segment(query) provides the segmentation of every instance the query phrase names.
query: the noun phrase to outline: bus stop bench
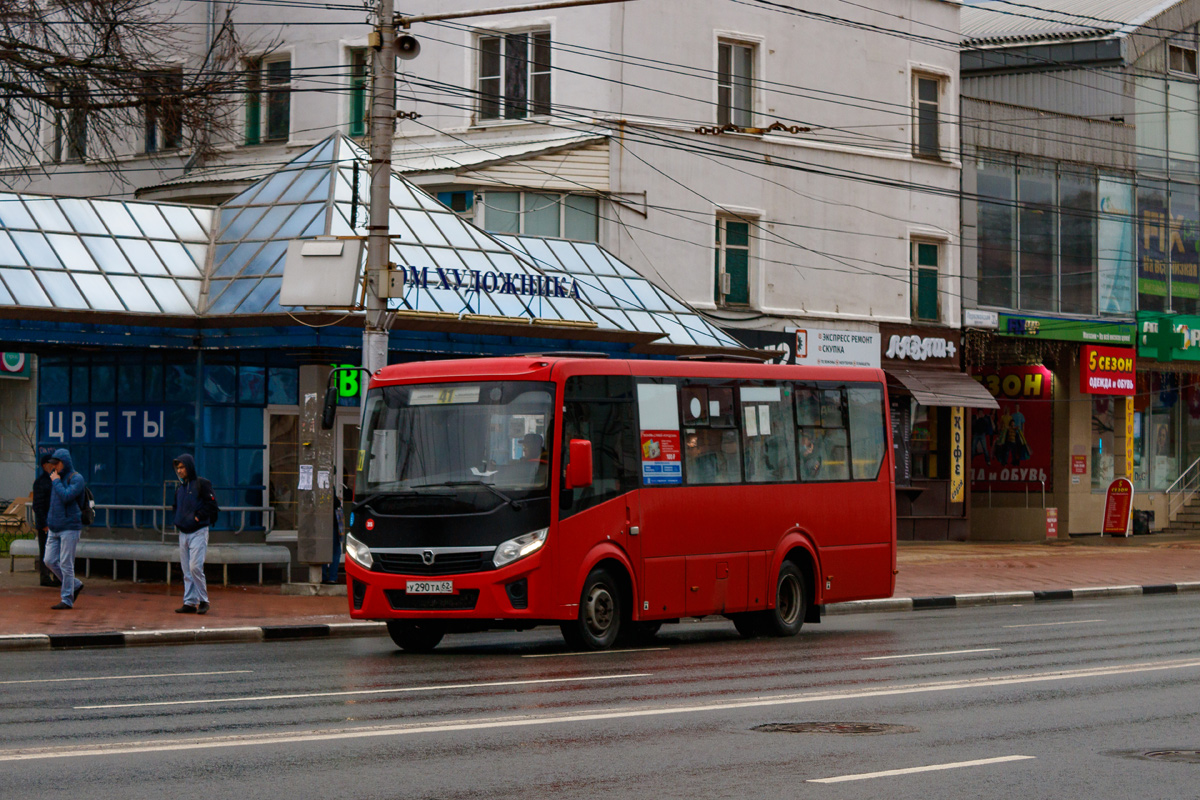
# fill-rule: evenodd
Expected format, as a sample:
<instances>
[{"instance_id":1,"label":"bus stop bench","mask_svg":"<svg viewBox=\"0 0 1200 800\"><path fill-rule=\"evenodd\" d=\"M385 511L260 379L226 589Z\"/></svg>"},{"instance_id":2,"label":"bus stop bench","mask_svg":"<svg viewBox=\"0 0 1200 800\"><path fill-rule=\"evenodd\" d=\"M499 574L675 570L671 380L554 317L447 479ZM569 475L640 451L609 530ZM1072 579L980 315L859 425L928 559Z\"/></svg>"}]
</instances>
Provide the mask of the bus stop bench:
<instances>
[{"instance_id":1,"label":"bus stop bench","mask_svg":"<svg viewBox=\"0 0 1200 800\"><path fill-rule=\"evenodd\" d=\"M85 577L90 577L91 559L113 560L113 580L117 577L117 561L131 561L133 565L133 580L137 582L137 566L139 561L180 564L179 546L171 544L139 541L116 541L81 539L77 545L76 556L85 560ZM257 564L259 584L263 583L263 565L278 566L285 571L286 579L290 583L291 552L286 546L265 544L216 544L208 546L205 564L221 564L223 568L223 584L228 586L228 565L233 564ZM10 572L15 569L15 557L36 557L39 551L36 539L14 540L10 546ZM167 585L171 583L171 570L167 569Z\"/></svg>"}]
</instances>

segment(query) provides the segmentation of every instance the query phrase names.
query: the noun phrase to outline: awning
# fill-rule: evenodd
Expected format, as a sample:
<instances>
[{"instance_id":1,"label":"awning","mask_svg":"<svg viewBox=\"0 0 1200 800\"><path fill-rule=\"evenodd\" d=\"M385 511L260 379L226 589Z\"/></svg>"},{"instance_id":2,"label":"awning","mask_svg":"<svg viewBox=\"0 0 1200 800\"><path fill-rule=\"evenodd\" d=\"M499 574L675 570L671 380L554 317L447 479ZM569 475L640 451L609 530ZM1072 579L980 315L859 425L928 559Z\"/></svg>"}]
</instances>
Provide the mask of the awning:
<instances>
[{"instance_id":1,"label":"awning","mask_svg":"<svg viewBox=\"0 0 1200 800\"><path fill-rule=\"evenodd\" d=\"M886 373L907 388L921 405L930 406L984 408L999 409L997 401L981 384L965 374L946 370L924 369L901 369L885 368Z\"/></svg>"}]
</instances>

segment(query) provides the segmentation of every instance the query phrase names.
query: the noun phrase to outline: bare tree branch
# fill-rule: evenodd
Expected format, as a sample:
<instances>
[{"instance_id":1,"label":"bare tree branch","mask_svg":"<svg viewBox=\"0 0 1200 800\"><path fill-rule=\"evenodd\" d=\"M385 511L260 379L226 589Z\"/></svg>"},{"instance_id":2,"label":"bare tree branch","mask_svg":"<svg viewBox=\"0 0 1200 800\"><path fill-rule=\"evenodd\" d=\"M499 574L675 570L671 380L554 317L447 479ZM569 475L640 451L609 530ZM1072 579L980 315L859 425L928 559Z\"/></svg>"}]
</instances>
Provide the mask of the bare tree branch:
<instances>
[{"instance_id":1,"label":"bare tree branch","mask_svg":"<svg viewBox=\"0 0 1200 800\"><path fill-rule=\"evenodd\" d=\"M207 51L195 25L187 26L159 0L0 0L0 164L35 168L42 163L77 159L113 163L117 157L144 147L159 152L189 151L193 163L210 154L234 125L237 102L245 88L241 62L243 51L228 13L211 38Z\"/></svg>"}]
</instances>

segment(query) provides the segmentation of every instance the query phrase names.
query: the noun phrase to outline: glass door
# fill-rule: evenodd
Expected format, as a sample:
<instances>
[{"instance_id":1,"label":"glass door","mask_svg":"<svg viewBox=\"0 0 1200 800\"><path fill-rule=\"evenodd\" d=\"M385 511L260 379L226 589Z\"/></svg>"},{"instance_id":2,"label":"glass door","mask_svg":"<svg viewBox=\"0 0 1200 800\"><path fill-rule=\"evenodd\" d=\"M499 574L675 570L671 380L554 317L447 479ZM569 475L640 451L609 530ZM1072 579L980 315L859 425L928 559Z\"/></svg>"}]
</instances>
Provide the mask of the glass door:
<instances>
[{"instance_id":1,"label":"glass door","mask_svg":"<svg viewBox=\"0 0 1200 800\"><path fill-rule=\"evenodd\" d=\"M268 501L274 512L273 530L291 532L297 531L297 515L298 501L297 488L299 477L299 411L269 411L268 476Z\"/></svg>"},{"instance_id":2,"label":"glass door","mask_svg":"<svg viewBox=\"0 0 1200 800\"><path fill-rule=\"evenodd\" d=\"M352 499L356 475L359 443L360 420L357 409L352 409L353 415L339 415L336 427L335 454L336 484L340 496L344 503Z\"/></svg>"}]
</instances>

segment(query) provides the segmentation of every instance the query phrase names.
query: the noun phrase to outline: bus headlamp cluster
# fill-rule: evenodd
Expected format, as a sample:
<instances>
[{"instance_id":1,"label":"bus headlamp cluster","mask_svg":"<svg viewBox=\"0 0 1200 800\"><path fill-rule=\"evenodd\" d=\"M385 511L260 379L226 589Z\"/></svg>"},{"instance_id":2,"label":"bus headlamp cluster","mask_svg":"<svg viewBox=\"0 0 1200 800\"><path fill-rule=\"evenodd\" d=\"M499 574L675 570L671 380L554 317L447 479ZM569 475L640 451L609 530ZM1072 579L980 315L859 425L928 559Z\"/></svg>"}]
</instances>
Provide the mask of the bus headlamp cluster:
<instances>
[{"instance_id":1,"label":"bus headlamp cluster","mask_svg":"<svg viewBox=\"0 0 1200 800\"><path fill-rule=\"evenodd\" d=\"M494 565L498 568L525 557L537 551L544 545L548 532L548 528L543 528L517 537L498 545L493 558Z\"/></svg>"},{"instance_id":2,"label":"bus headlamp cluster","mask_svg":"<svg viewBox=\"0 0 1200 800\"><path fill-rule=\"evenodd\" d=\"M369 548L350 534L348 532L345 537L345 546L346 556L351 559L364 568L370 570L373 565L373 558Z\"/></svg>"}]
</instances>

